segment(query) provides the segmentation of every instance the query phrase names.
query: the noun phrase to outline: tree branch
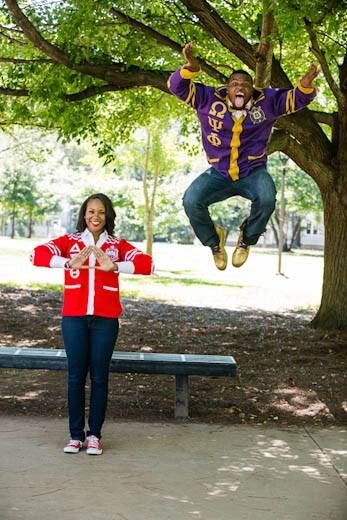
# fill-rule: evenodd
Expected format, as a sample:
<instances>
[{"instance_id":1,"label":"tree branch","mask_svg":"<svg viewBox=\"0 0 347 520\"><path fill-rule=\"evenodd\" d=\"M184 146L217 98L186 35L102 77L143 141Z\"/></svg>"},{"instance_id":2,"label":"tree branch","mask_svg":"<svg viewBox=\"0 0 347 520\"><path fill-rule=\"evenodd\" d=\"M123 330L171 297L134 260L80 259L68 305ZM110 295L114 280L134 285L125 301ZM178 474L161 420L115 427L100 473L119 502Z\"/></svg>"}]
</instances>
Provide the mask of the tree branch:
<instances>
[{"instance_id":1,"label":"tree branch","mask_svg":"<svg viewBox=\"0 0 347 520\"><path fill-rule=\"evenodd\" d=\"M78 73L84 74L101 80L105 84L92 86L80 92L65 95L65 99L69 101L77 101L105 92L148 86L156 88L164 92L168 92L166 83L169 73L149 70L145 71L133 66L129 67L123 63L99 64L86 63L76 64L58 48L44 39L20 9L16 0L4 0L19 26L29 41L56 63L60 64ZM203 28L251 68L255 68L256 64L253 47L221 18L212 6L205 0L180 0L192 13L200 19ZM278 123L278 127L282 128L295 137L297 141L307 145L314 145L328 165L332 154L331 147L328 139L306 108L305 110L282 119ZM272 62L272 85L277 86L292 86L278 62L273 57ZM30 95L26 89L9 89L3 88L0 92L5 95L25 96ZM160 42L167 45L177 44L169 39L164 41L165 37L154 31L152 37L163 38ZM147 28L150 32L154 30Z\"/></svg>"},{"instance_id":2,"label":"tree branch","mask_svg":"<svg viewBox=\"0 0 347 520\"><path fill-rule=\"evenodd\" d=\"M343 62L339 67L339 76L341 88L344 94L347 95L347 52L344 56Z\"/></svg>"},{"instance_id":3,"label":"tree branch","mask_svg":"<svg viewBox=\"0 0 347 520\"><path fill-rule=\"evenodd\" d=\"M269 85L271 81L271 69L273 53L272 35L275 23L274 24L273 6L272 1L266 11L265 9L265 1L263 0L264 11L263 15L260 42L255 53L256 61L256 67L255 86L259 88L263 88Z\"/></svg>"},{"instance_id":4,"label":"tree branch","mask_svg":"<svg viewBox=\"0 0 347 520\"><path fill-rule=\"evenodd\" d=\"M325 124L331 127L333 127L336 122L337 116L338 118L338 112L330 113L323 112L319 111L311 110L310 111L314 118L318 123Z\"/></svg>"},{"instance_id":5,"label":"tree branch","mask_svg":"<svg viewBox=\"0 0 347 520\"><path fill-rule=\"evenodd\" d=\"M143 86L148 86L149 82L145 79L145 73L141 72L138 74L127 74L123 73L119 75L119 79L116 84L109 83L105 85L95 86L89 87L73 94L66 94L61 97L70 102L81 101L88 98L109 92L115 92L137 87L139 86L139 77L143 82ZM24 88L20 89L15 89L3 87L0 87L0 95L18 97L28 97L31 93L29 90ZM162 81L162 85L151 85L157 88L161 88L165 92L169 92L166 86L167 77Z\"/></svg>"},{"instance_id":6,"label":"tree branch","mask_svg":"<svg viewBox=\"0 0 347 520\"><path fill-rule=\"evenodd\" d=\"M311 41L311 49L313 53L316 57L321 67L323 73L333 94L335 97L339 106L342 107L344 103L344 99L342 93L334 79L330 71L330 69L326 59L324 51L320 48L317 36L314 30L312 22L305 19L305 26Z\"/></svg>"},{"instance_id":7,"label":"tree branch","mask_svg":"<svg viewBox=\"0 0 347 520\"><path fill-rule=\"evenodd\" d=\"M198 17L204 30L220 42L223 46L229 50L252 70L256 70L256 60L253 46L223 20L212 6L205 0L180 0L194 15ZM272 60L272 69L271 84L275 87L285 87L289 88L293 85L281 67L279 62L273 57Z\"/></svg>"},{"instance_id":8,"label":"tree branch","mask_svg":"<svg viewBox=\"0 0 347 520\"><path fill-rule=\"evenodd\" d=\"M299 167L313 178L321 189L326 189L331 181L332 183L337 171L328 163L322 162L317 160L317 156L313 153L309 153L310 148L303 147L293 138L286 132L282 130L274 130L268 148L268 153L271 154L277 151L282 152L292 159Z\"/></svg>"},{"instance_id":9,"label":"tree branch","mask_svg":"<svg viewBox=\"0 0 347 520\"><path fill-rule=\"evenodd\" d=\"M12 44L23 46L27 45L26 44L26 43L22 41L15 38L10 37L10 36L2 31L0 31L0 36L8 41Z\"/></svg>"},{"instance_id":10,"label":"tree branch","mask_svg":"<svg viewBox=\"0 0 347 520\"><path fill-rule=\"evenodd\" d=\"M33 44L37 48L50 57L56 62L60 63L72 69L72 63L68 56L61 51L61 50L44 39L25 15L19 7L16 0L4 0L8 8L14 19L25 35Z\"/></svg>"},{"instance_id":11,"label":"tree branch","mask_svg":"<svg viewBox=\"0 0 347 520\"><path fill-rule=\"evenodd\" d=\"M297 112L278 119L275 125L275 128L284 130L297 141L296 142L308 148L313 147L321 156L323 161L329 164L333 155L333 150L330 142L327 136L311 115L310 114L310 109L306 108Z\"/></svg>"},{"instance_id":12,"label":"tree branch","mask_svg":"<svg viewBox=\"0 0 347 520\"><path fill-rule=\"evenodd\" d=\"M346 45L334 38L329 34L321 30L316 30L316 34L319 35L323 36L324 38L328 39L336 45L347 51L347 45Z\"/></svg>"},{"instance_id":13,"label":"tree branch","mask_svg":"<svg viewBox=\"0 0 347 520\"><path fill-rule=\"evenodd\" d=\"M198 17L204 29L225 47L238 57L252 70L255 70L255 60L252 46L221 18L215 9L205 0L181 0L182 2L191 13Z\"/></svg>"},{"instance_id":14,"label":"tree branch","mask_svg":"<svg viewBox=\"0 0 347 520\"><path fill-rule=\"evenodd\" d=\"M14 27L8 27L4 25L0 24L0 29L1 29L5 31L11 32L18 33L22 35L23 34L22 31Z\"/></svg>"},{"instance_id":15,"label":"tree branch","mask_svg":"<svg viewBox=\"0 0 347 520\"><path fill-rule=\"evenodd\" d=\"M116 85L121 89L147 85L168 92L166 81L169 74L151 71L144 71L136 67L127 67L125 63L120 64L102 65L86 63L77 65L73 64L70 58L65 54L61 50L44 39L20 9L16 0L4 0L15 20L20 27L27 38L40 50L55 62L63 65L77 72L97 78Z\"/></svg>"},{"instance_id":16,"label":"tree branch","mask_svg":"<svg viewBox=\"0 0 347 520\"><path fill-rule=\"evenodd\" d=\"M322 24L327 15L331 14L334 9L339 6L340 0L329 0L327 3L325 12L318 18L313 22L316 24Z\"/></svg>"},{"instance_id":17,"label":"tree branch","mask_svg":"<svg viewBox=\"0 0 347 520\"><path fill-rule=\"evenodd\" d=\"M26 89L14 89L2 87L0 87L0 95L3 95L17 97L29 96L30 95L30 91Z\"/></svg>"},{"instance_id":18,"label":"tree branch","mask_svg":"<svg viewBox=\"0 0 347 520\"><path fill-rule=\"evenodd\" d=\"M114 8L111 8L110 12L114 16L123 21L128 25L137 29L146 34L152 38L160 44L165 46L173 50L182 56L182 45L142 23ZM201 68L210 75L222 83L226 83L227 77L211 66L201 58L197 57L199 61Z\"/></svg>"},{"instance_id":19,"label":"tree branch","mask_svg":"<svg viewBox=\"0 0 347 520\"><path fill-rule=\"evenodd\" d=\"M285 153L286 150L288 146L290 136L289 135L286 131L282 130L275 129L272 133L271 138L269 142L267 151L269 155L277 151Z\"/></svg>"},{"instance_id":20,"label":"tree branch","mask_svg":"<svg viewBox=\"0 0 347 520\"><path fill-rule=\"evenodd\" d=\"M89 87L77 93L64 95L64 97L67 101L72 102L80 101L88 98L108 92L118 91L127 89L128 87L109 84L106 85Z\"/></svg>"},{"instance_id":21,"label":"tree branch","mask_svg":"<svg viewBox=\"0 0 347 520\"><path fill-rule=\"evenodd\" d=\"M53 60L49 59L43 59L45 58L39 59L24 59L12 58L0 57L0 63L22 64L50 64L55 63Z\"/></svg>"},{"instance_id":22,"label":"tree branch","mask_svg":"<svg viewBox=\"0 0 347 520\"><path fill-rule=\"evenodd\" d=\"M116 63L104 65L85 63L83 64L74 66L73 69L77 72L88 75L103 80L107 83L111 83L122 88L130 88L138 86L149 86L160 89L165 92L169 92L167 85L167 81L169 76L169 72L164 72L153 70L144 70L134 65L129 67L124 63Z\"/></svg>"}]
</instances>

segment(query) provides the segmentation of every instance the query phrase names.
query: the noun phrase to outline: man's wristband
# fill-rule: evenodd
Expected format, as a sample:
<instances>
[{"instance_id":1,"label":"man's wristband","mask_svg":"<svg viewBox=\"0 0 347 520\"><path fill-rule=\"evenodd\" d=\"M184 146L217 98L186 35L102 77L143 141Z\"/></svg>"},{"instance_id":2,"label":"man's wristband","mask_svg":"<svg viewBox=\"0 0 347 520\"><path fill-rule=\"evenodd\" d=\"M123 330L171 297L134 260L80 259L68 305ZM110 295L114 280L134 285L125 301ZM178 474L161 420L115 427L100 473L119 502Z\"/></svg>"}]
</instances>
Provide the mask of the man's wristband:
<instances>
[{"instance_id":1,"label":"man's wristband","mask_svg":"<svg viewBox=\"0 0 347 520\"><path fill-rule=\"evenodd\" d=\"M67 269L71 269L71 267L69 261L70 260L67 260L64 265L64 268Z\"/></svg>"}]
</instances>

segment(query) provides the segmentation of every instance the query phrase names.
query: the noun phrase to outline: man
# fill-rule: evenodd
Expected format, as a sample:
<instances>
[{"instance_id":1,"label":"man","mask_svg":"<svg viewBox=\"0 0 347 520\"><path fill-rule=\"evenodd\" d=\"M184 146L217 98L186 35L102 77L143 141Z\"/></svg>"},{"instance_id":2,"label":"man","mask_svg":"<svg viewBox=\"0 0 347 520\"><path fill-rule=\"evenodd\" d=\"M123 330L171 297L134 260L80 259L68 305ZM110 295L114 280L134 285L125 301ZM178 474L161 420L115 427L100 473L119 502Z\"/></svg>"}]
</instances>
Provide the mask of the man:
<instances>
[{"instance_id":1,"label":"man","mask_svg":"<svg viewBox=\"0 0 347 520\"><path fill-rule=\"evenodd\" d=\"M201 125L202 143L211 167L194 180L185 193L183 199L184 208L196 235L202 244L211 248L216 267L223 271L227 265L227 254L225 248L228 231L213 223L208 210L210 205L233 196L241 196L251 201L251 209L249 217L241 224L239 238L232 257L232 264L236 267L242 266L248 258L249 246L256 244L261 234L265 231L267 223L275 207L276 190L272 179L266 170L267 156L267 146L273 126L279 117L292 113L308 105L317 94L313 82L318 74L318 67L313 63L294 89L274 89L270 88L258 89L254 87L252 77L246 71L237 70L232 73L226 86L218 88L211 87L191 81L200 73L199 61L193 56L192 44L188 42L182 50L186 63L170 76L168 83L170 91L179 98L195 109Z\"/></svg>"}]
</instances>

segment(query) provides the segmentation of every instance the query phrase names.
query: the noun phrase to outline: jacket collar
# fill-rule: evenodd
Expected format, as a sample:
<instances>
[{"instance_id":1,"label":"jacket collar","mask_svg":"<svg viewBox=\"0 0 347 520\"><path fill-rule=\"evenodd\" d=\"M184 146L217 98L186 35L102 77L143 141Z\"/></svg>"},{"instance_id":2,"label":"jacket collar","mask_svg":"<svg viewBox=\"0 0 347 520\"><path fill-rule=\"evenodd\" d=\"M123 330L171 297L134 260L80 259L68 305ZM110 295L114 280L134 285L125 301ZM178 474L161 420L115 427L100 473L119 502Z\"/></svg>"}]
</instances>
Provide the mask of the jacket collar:
<instances>
[{"instance_id":1,"label":"jacket collar","mask_svg":"<svg viewBox=\"0 0 347 520\"><path fill-rule=\"evenodd\" d=\"M91 232L87 228L82 232L81 236L82 240L85 244L87 246L92 246L97 245L95 246L100 247L106 240L108 236L108 234L106 230L105 230L101 233L97 242L98 243L95 243L94 238Z\"/></svg>"}]
</instances>

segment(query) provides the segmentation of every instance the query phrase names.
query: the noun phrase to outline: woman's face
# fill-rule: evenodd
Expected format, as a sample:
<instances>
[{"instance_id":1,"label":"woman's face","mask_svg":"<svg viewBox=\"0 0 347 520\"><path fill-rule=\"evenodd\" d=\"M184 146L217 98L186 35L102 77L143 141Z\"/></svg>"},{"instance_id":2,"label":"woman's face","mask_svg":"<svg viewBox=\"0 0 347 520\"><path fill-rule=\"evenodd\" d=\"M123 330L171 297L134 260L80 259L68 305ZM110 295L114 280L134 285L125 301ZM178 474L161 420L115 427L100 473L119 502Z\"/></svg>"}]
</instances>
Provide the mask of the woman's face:
<instances>
[{"instance_id":1,"label":"woman's face","mask_svg":"<svg viewBox=\"0 0 347 520\"><path fill-rule=\"evenodd\" d=\"M85 220L88 230L92 233L94 237L98 238L104 229L106 224L106 213L105 208L102 202L98 199L93 199L88 201L85 214Z\"/></svg>"}]
</instances>

